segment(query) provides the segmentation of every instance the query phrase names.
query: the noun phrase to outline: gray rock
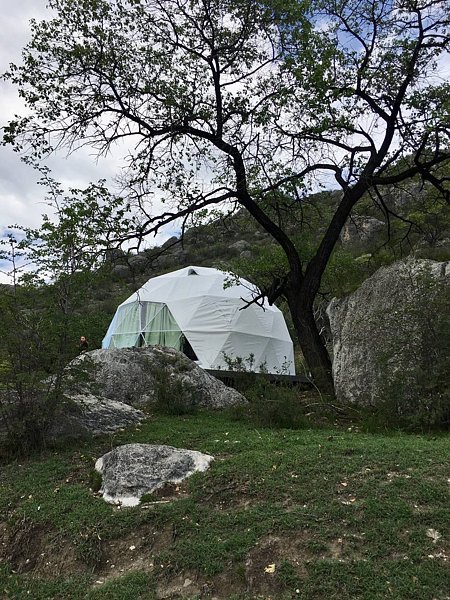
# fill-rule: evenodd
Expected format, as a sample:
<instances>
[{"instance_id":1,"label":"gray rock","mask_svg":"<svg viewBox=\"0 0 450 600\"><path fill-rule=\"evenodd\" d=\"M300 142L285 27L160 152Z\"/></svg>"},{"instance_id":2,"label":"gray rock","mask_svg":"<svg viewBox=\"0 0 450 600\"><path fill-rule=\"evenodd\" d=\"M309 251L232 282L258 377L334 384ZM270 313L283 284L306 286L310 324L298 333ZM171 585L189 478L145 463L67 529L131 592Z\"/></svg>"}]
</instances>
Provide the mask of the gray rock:
<instances>
[{"instance_id":1,"label":"gray rock","mask_svg":"<svg viewBox=\"0 0 450 600\"><path fill-rule=\"evenodd\" d=\"M129 256L127 262L133 272L143 272L149 266L149 262L148 257L145 253L138 254Z\"/></svg>"},{"instance_id":2,"label":"gray rock","mask_svg":"<svg viewBox=\"0 0 450 600\"><path fill-rule=\"evenodd\" d=\"M149 346L140 348L104 349L84 353L72 362L71 367L84 368L87 380L85 384L90 393L98 394L111 399L138 407L158 401L158 392L162 387L185 390L187 403L194 401L196 406L217 409L239 404L247 403L246 399L234 389L228 387L202 369L180 352L174 349L160 346Z\"/></svg>"},{"instance_id":3,"label":"gray rock","mask_svg":"<svg viewBox=\"0 0 450 600\"><path fill-rule=\"evenodd\" d=\"M119 429L140 423L146 417L141 411L127 404L106 398L86 393L84 394L75 394L67 398L58 411L51 433L52 437L65 436L77 436L87 434L98 434L111 433Z\"/></svg>"},{"instance_id":4,"label":"gray rock","mask_svg":"<svg viewBox=\"0 0 450 600\"><path fill-rule=\"evenodd\" d=\"M183 266L187 262L188 254L183 250L181 246L177 246L178 250L168 253L163 254L156 259L155 263L158 269L167 269L175 267Z\"/></svg>"},{"instance_id":5,"label":"gray rock","mask_svg":"<svg viewBox=\"0 0 450 600\"><path fill-rule=\"evenodd\" d=\"M19 401L16 393L11 391L5 391L0 394L0 410L3 418L0 418L0 440L7 438L8 431L7 424L13 428L24 432L24 436L29 429L34 430L37 426L42 428L42 433L50 439L87 436L100 434L111 433L119 429L140 423L146 417L143 412L129 405L85 392L81 393L74 392L66 394L53 408L47 393L41 391ZM24 420L23 413L24 409L26 416Z\"/></svg>"},{"instance_id":6,"label":"gray rock","mask_svg":"<svg viewBox=\"0 0 450 600\"><path fill-rule=\"evenodd\" d=\"M119 260L123 260L125 253L122 249L118 248L110 248L105 251L105 259L106 261L114 264L118 262Z\"/></svg>"},{"instance_id":7,"label":"gray rock","mask_svg":"<svg viewBox=\"0 0 450 600\"><path fill-rule=\"evenodd\" d=\"M337 397L341 402L375 406L381 403L395 400L400 410L413 412L418 405L428 401L429 383L440 376L449 342L445 335L445 315L450 307L450 263L414 259L395 263L380 269L355 292L343 299L334 299L327 308L333 340L333 373Z\"/></svg>"},{"instance_id":8,"label":"gray rock","mask_svg":"<svg viewBox=\"0 0 450 600\"><path fill-rule=\"evenodd\" d=\"M131 271L128 265L124 265L118 264L113 267L111 271L112 276L117 278L122 279L128 280L131 279L132 275Z\"/></svg>"},{"instance_id":9,"label":"gray rock","mask_svg":"<svg viewBox=\"0 0 450 600\"><path fill-rule=\"evenodd\" d=\"M214 457L196 451L177 449L170 446L142 444L128 444L116 448L98 459L95 466L96 470L102 475L102 485L100 491L104 500L110 503L126 506L136 506L144 494L151 493L168 483L179 483L197 471L204 472Z\"/></svg>"},{"instance_id":10,"label":"gray rock","mask_svg":"<svg viewBox=\"0 0 450 600\"><path fill-rule=\"evenodd\" d=\"M353 215L346 224L341 234L341 240L344 245L358 245L360 244L369 245L373 243L381 232L385 229L385 224L384 222L373 217Z\"/></svg>"},{"instance_id":11,"label":"gray rock","mask_svg":"<svg viewBox=\"0 0 450 600\"><path fill-rule=\"evenodd\" d=\"M179 240L178 237L174 236L172 236L162 244L161 248L167 248L173 246L175 246Z\"/></svg>"},{"instance_id":12,"label":"gray rock","mask_svg":"<svg viewBox=\"0 0 450 600\"><path fill-rule=\"evenodd\" d=\"M245 240L238 240L229 246L229 248L238 252L242 252L250 249L251 245Z\"/></svg>"},{"instance_id":13,"label":"gray rock","mask_svg":"<svg viewBox=\"0 0 450 600\"><path fill-rule=\"evenodd\" d=\"M417 197L424 196L430 191L430 184L425 183L425 185L419 180L409 179L400 186L387 186L384 190L383 199L387 206L397 212L409 211L412 203Z\"/></svg>"}]
</instances>

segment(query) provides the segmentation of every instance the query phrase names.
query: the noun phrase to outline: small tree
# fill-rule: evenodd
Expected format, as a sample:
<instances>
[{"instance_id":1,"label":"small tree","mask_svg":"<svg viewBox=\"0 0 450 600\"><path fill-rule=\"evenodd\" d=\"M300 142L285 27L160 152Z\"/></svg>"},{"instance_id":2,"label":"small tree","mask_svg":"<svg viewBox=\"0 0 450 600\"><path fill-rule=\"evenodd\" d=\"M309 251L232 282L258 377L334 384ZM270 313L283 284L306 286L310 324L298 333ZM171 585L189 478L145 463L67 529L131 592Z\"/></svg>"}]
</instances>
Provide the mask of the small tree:
<instances>
[{"instance_id":1,"label":"small tree","mask_svg":"<svg viewBox=\"0 0 450 600\"><path fill-rule=\"evenodd\" d=\"M60 187L44 168L43 182L49 189L48 202L57 215L51 219L45 215L40 229L16 228L16 238L10 236L8 250L3 252L3 258L11 260L11 273L14 285L3 287L0 292L0 354L2 361L0 372L0 407L2 419L12 445L24 452L44 444L56 411L63 401L64 385L67 364L77 353L76 341L80 334L80 311L86 312L86 304L91 286L102 276L102 265L105 253L115 235L122 236L129 223L120 199L111 200L102 182L90 186L85 190L71 190L71 195L65 197ZM98 232L107 231L107 237L102 237ZM25 261L25 267L21 271L20 263Z\"/></svg>"},{"instance_id":2,"label":"small tree","mask_svg":"<svg viewBox=\"0 0 450 600\"><path fill-rule=\"evenodd\" d=\"M32 116L12 121L6 129L4 141L29 146L39 155L59 146L89 145L106 154L115 142L126 139L130 145L128 181L142 218L136 235L141 238L165 225L216 206L243 207L274 239L286 257L288 268L263 291L271 301L285 297L304 357L321 390L332 392L331 363L314 319L313 306L325 270L342 229L356 204L371 190L383 207L382 187L418 177L448 196L448 178L440 176L436 168L449 160L449 83L438 76L449 47L449 8L447 0L266 0L256 3L240 0L49 0L55 18L32 25L32 40L23 52L23 66L12 65L6 77L17 86ZM305 224L301 209L311 188L332 183L341 193L312 255L304 261L289 232L295 225L297 238L301 240ZM148 199L153 188L158 188L167 208L155 211Z\"/></svg>"}]
</instances>

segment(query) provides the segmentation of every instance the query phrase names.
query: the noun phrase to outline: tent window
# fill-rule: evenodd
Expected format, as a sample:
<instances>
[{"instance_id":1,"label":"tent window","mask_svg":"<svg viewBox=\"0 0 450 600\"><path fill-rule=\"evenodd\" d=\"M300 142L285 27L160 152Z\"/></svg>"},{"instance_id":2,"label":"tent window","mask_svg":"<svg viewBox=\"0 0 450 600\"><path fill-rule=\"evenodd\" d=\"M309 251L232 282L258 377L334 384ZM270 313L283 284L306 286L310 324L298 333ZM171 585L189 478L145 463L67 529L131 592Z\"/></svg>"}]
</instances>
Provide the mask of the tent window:
<instances>
[{"instance_id":1,"label":"tent window","mask_svg":"<svg viewBox=\"0 0 450 600\"><path fill-rule=\"evenodd\" d=\"M148 302L145 307L145 324L143 333L145 345L160 345L168 347L172 347L178 350L182 350L182 334L180 329L169 309L165 304Z\"/></svg>"},{"instance_id":2,"label":"tent window","mask_svg":"<svg viewBox=\"0 0 450 600\"><path fill-rule=\"evenodd\" d=\"M109 346L111 348L126 348L136 346L138 346L139 339L136 334L130 333L132 334L112 334Z\"/></svg>"},{"instance_id":3,"label":"tent window","mask_svg":"<svg viewBox=\"0 0 450 600\"><path fill-rule=\"evenodd\" d=\"M110 347L122 348L138 345L139 329L139 318L141 307L140 303L134 303L118 308L117 317L110 341Z\"/></svg>"},{"instance_id":4,"label":"tent window","mask_svg":"<svg viewBox=\"0 0 450 600\"><path fill-rule=\"evenodd\" d=\"M191 269L188 270L188 274L189 276L192 275L198 275L198 274L195 270L191 268Z\"/></svg>"},{"instance_id":5,"label":"tent window","mask_svg":"<svg viewBox=\"0 0 450 600\"><path fill-rule=\"evenodd\" d=\"M122 348L135 346L140 347L147 345L160 345L174 348L181 351L183 346L182 332L166 304L161 303L143 302L135 302L120 307L112 324L108 347Z\"/></svg>"},{"instance_id":6,"label":"tent window","mask_svg":"<svg viewBox=\"0 0 450 600\"><path fill-rule=\"evenodd\" d=\"M180 329L172 314L166 304L154 302L136 302L120 307L118 311L114 329L111 335L109 346L118 348L134 346L139 347L150 345L161 345L167 347L171 347L183 352L190 360L198 360L197 356L191 345Z\"/></svg>"}]
</instances>

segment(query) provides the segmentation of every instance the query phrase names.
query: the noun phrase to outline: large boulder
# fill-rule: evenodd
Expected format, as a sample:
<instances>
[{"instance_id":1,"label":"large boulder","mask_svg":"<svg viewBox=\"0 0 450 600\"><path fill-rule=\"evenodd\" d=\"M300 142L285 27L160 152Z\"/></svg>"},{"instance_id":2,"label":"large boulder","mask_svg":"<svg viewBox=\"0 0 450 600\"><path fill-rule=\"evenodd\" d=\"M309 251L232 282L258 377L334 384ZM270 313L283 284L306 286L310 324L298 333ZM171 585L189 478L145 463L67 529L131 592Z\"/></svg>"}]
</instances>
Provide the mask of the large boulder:
<instances>
[{"instance_id":1,"label":"large boulder","mask_svg":"<svg viewBox=\"0 0 450 600\"><path fill-rule=\"evenodd\" d=\"M450 296L450 263L408 259L380 269L354 293L342 299L334 299L327 308L333 340L333 373L337 397L341 402L373 406L388 402L394 403L398 411L413 413L420 408L431 407L434 403L442 401L446 368L448 368Z\"/></svg>"},{"instance_id":2,"label":"large boulder","mask_svg":"<svg viewBox=\"0 0 450 600\"><path fill-rule=\"evenodd\" d=\"M35 390L20 399L15 391L6 390L0 391L0 442L7 439L9 434L12 439L19 435L28 439L31 444L33 438L43 437L51 439L65 437L82 437L99 434L112 433L116 430L138 424L146 417L143 412L129 405L87 392L80 393L68 391L56 401L52 391L51 380L48 380L48 390Z\"/></svg>"},{"instance_id":3,"label":"large boulder","mask_svg":"<svg viewBox=\"0 0 450 600\"><path fill-rule=\"evenodd\" d=\"M245 251L252 249L250 243L245 240L240 239L229 246L229 248L239 253Z\"/></svg>"},{"instance_id":4,"label":"large boulder","mask_svg":"<svg viewBox=\"0 0 450 600\"><path fill-rule=\"evenodd\" d=\"M130 405L103 397L95 396L89 393L74 394L66 399L58 408L51 432L53 436L77 436L87 434L98 434L111 433L119 429L138 424L145 418L145 414Z\"/></svg>"},{"instance_id":5,"label":"large boulder","mask_svg":"<svg viewBox=\"0 0 450 600\"><path fill-rule=\"evenodd\" d=\"M136 506L144 494L151 493L169 483L178 483L198 471L202 472L206 470L213 459L212 456L195 451L175 448L170 446L142 444L127 444L114 449L97 460L95 467L102 477L102 484L100 490L104 500L110 503L126 506Z\"/></svg>"},{"instance_id":6,"label":"large boulder","mask_svg":"<svg viewBox=\"0 0 450 600\"><path fill-rule=\"evenodd\" d=\"M180 241L178 237L174 236L172 236L162 244L161 248L165 249L170 247L174 246Z\"/></svg>"},{"instance_id":7,"label":"large boulder","mask_svg":"<svg viewBox=\"0 0 450 600\"><path fill-rule=\"evenodd\" d=\"M180 352L174 349L160 346L149 346L141 348L101 349L85 353L76 359L72 366L85 371L81 386L95 394L100 393L104 397L138 407L158 402L163 402L164 398L175 399L174 396L180 396L179 400L200 407L217 409L248 402L238 391L228 387L202 369Z\"/></svg>"}]
</instances>

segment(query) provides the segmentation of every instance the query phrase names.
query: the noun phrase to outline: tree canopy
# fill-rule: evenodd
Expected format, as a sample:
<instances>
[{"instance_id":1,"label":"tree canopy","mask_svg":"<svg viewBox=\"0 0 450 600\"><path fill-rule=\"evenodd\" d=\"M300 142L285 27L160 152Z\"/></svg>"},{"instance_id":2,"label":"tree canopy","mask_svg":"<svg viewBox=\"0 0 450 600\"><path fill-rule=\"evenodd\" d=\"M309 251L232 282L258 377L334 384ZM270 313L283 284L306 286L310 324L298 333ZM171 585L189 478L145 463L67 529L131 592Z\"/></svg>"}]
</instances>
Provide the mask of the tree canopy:
<instances>
[{"instance_id":1,"label":"tree canopy","mask_svg":"<svg viewBox=\"0 0 450 600\"><path fill-rule=\"evenodd\" d=\"M288 267L284 276L272 284L269 299L286 298L308 367L324 389L331 389L330 362L315 325L312 308L323 274L342 229L355 204L370 190L383 207L383 186L398 184L417 176L448 199L450 179L438 169L449 160L450 86L449 81L450 8L447 0L264 0L257 3L241 0L49 0L54 18L32 25L32 40L23 51L23 65L12 65L5 76L17 85L31 115L13 120L5 129L4 140L39 156L61 147L72 149L86 144L105 155L116 142L125 140L130 150L125 184L140 215L140 224L132 234L143 237L164 225L215 206L243 207L271 234L286 256ZM309 192L322 186L340 189L340 199L312 256L304 262L288 231L295 224L301 244L303 204ZM165 206L155 212L151 198L156 189Z\"/></svg>"}]
</instances>

